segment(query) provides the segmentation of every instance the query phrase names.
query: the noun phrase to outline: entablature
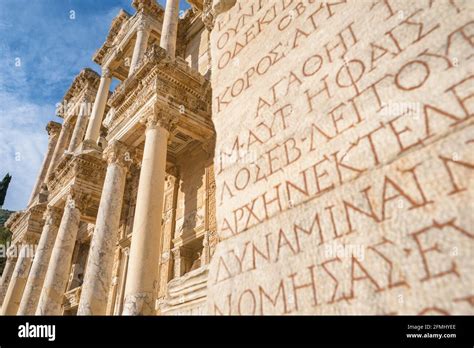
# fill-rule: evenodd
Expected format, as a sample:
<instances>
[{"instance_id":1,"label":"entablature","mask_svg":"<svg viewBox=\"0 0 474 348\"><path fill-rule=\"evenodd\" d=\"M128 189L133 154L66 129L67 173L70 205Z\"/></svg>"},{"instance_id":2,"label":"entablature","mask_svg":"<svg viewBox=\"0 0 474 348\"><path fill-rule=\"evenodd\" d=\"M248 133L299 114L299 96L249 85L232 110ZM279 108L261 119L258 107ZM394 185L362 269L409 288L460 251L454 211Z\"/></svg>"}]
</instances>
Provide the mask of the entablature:
<instances>
[{"instance_id":1,"label":"entablature","mask_svg":"<svg viewBox=\"0 0 474 348\"><path fill-rule=\"evenodd\" d=\"M83 194L90 196L90 202L83 214L85 222L89 216L91 222L94 222L100 200L101 193L106 171L106 163L98 156L83 152L76 154L65 154L53 174L49 179L48 183L49 195L48 200L50 205L61 207L71 190L79 191Z\"/></svg>"},{"instance_id":2,"label":"entablature","mask_svg":"<svg viewBox=\"0 0 474 348\"><path fill-rule=\"evenodd\" d=\"M142 115L157 104L168 113L178 115L179 121L172 137L176 143L170 144L171 150L175 154L184 148L183 144L188 144L193 141L205 142L215 136L211 118L211 89L209 81L195 70L189 67L187 63L180 57L172 58L167 55L165 50L157 45L152 45L147 51L135 73L120 84L115 90L108 102L111 108L104 121L104 126L108 128L109 141L114 138L123 139L132 132L137 132L137 126Z\"/></svg>"},{"instance_id":3,"label":"entablature","mask_svg":"<svg viewBox=\"0 0 474 348\"><path fill-rule=\"evenodd\" d=\"M71 85L64 96L63 99L56 109L56 114L68 121L70 118L79 114L81 107L85 106L90 109L95 98L100 81L100 75L90 68L84 68L74 79Z\"/></svg>"}]
</instances>

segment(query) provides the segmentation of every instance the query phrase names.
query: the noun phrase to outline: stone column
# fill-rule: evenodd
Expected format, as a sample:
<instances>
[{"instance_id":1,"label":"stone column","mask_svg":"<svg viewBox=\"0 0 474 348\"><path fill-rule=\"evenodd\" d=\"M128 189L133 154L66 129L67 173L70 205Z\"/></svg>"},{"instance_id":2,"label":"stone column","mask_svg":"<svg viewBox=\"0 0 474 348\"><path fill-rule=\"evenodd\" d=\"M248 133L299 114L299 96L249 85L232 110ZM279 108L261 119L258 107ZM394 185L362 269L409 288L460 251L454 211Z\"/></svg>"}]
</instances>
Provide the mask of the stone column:
<instances>
[{"instance_id":1,"label":"stone column","mask_svg":"<svg viewBox=\"0 0 474 348\"><path fill-rule=\"evenodd\" d=\"M12 276L15 267L16 261L17 259L11 255L12 254L7 252L7 259L2 275L0 282L0 305L2 304Z\"/></svg>"},{"instance_id":2,"label":"stone column","mask_svg":"<svg viewBox=\"0 0 474 348\"><path fill-rule=\"evenodd\" d=\"M146 126L144 151L141 168L131 243L129 266L127 276L123 315L151 315L155 313L154 306L154 296L158 283L158 273L160 254L161 234L166 162L167 144L170 132L177 122L177 118L155 107L152 114L145 119Z\"/></svg>"},{"instance_id":3,"label":"stone column","mask_svg":"<svg viewBox=\"0 0 474 348\"><path fill-rule=\"evenodd\" d=\"M64 154L65 150L67 149L68 143L72 129L72 125L68 122L64 122L62 126L56 146L45 177L45 182L47 182L50 176L54 171L57 165Z\"/></svg>"},{"instance_id":4,"label":"stone column","mask_svg":"<svg viewBox=\"0 0 474 348\"><path fill-rule=\"evenodd\" d=\"M28 206L30 206L36 197L39 193L42 185L46 177L47 172L53 156L61 129L61 125L56 122L50 121L47 126L46 129L49 135L48 146L43 162L31 195L29 201Z\"/></svg>"},{"instance_id":5,"label":"stone column","mask_svg":"<svg viewBox=\"0 0 474 348\"><path fill-rule=\"evenodd\" d=\"M131 155L126 146L118 141L110 143L103 154L108 163L108 165L100 202L94 233L92 239L79 304L78 315L106 315L108 296L111 284L114 258L114 252L119 238L118 234L126 179L127 168L131 162Z\"/></svg>"},{"instance_id":6,"label":"stone column","mask_svg":"<svg viewBox=\"0 0 474 348\"><path fill-rule=\"evenodd\" d=\"M16 315L20 303L27 279L33 255L33 250L31 244L23 244L21 247L15 267L3 302L1 314L4 315Z\"/></svg>"},{"instance_id":7,"label":"stone column","mask_svg":"<svg viewBox=\"0 0 474 348\"><path fill-rule=\"evenodd\" d=\"M92 110L85 137L84 142L88 145L93 147L97 146L97 142L99 138L102 121L109 93L109 90L112 79L111 71L107 68L103 68L99 86L94 103Z\"/></svg>"},{"instance_id":8,"label":"stone column","mask_svg":"<svg viewBox=\"0 0 474 348\"><path fill-rule=\"evenodd\" d=\"M169 56L175 57L177 34L178 29L179 11L179 0L166 0L166 6L164 16L163 24L160 41L160 46L166 50Z\"/></svg>"},{"instance_id":9,"label":"stone column","mask_svg":"<svg viewBox=\"0 0 474 348\"><path fill-rule=\"evenodd\" d=\"M55 241L45 279L39 300L36 315L60 315L66 286L67 285L71 263L82 211L86 202L87 197L79 192L72 190L67 199L59 228L57 237Z\"/></svg>"},{"instance_id":10,"label":"stone column","mask_svg":"<svg viewBox=\"0 0 474 348\"><path fill-rule=\"evenodd\" d=\"M89 118L88 111L88 102L85 98L81 102L79 113L77 119L68 149L68 153L69 152L73 153L83 140Z\"/></svg>"},{"instance_id":11,"label":"stone column","mask_svg":"<svg viewBox=\"0 0 474 348\"><path fill-rule=\"evenodd\" d=\"M36 251L20 305L18 311L18 315L34 315L36 310L44 281L48 267L51 255L61 220L62 214L62 210L55 207L48 206L48 207L44 215L45 222Z\"/></svg>"},{"instance_id":12,"label":"stone column","mask_svg":"<svg viewBox=\"0 0 474 348\"><path fill-rule=\"evenodd\" d=\"M184 263L182 259L181 250L178 246L177 248L176 248L172 250L174 263L173 276L173 278L177 278L181 277L184 273Z\"/></svg>"},{"instance_id":13,"label":"stone column","mask_svg":"<svg viewBox=\"0 0 474 348\"><path fill-rule=\"evenodd\" d=\"M142 59L147 48L148 40L150 32L150 28L148 24L142 19L138 26L137 31L137 35L133 52L128 76L132 75Z\"/></svg>"}]
</instances>

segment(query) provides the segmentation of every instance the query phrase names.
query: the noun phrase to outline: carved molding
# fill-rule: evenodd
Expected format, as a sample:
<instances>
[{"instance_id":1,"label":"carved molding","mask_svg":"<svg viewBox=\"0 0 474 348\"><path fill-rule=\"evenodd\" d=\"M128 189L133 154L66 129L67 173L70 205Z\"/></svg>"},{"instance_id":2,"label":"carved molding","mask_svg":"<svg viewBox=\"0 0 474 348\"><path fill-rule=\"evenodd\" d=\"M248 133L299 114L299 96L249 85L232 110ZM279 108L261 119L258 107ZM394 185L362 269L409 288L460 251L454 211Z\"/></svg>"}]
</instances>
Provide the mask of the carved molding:
<instances>
[{"instance_id":1,"label":"carved molding","mask_svg":"<svg viewBox=\"0 0 474 348\"><path fill-rule=\"evenodd\" d=\"M46 127L46 130L50 138L52 138L58 135L59 135L60 132L62 127L61 124L58 123L53 121L49 121Z\"/></svg>"},{"instance_id":2,"label":"carved molding","mask_svg":"<svg viewBox=\"0 0 474 348\"><path fill-rule=\"evenodd\" d=\"M62 218L63 212L63 210L59 208L52 206L48 206L45 212L44 213L45 224L51 224L57 227L59 227Z\"/></svg>"},{"instance_id":3,"label":"carved molding","mask_svg":"<svg viewBox=\"0 0 474 348\"><path fill-rule=\"evenodd\" d=\"M94 204L94 202L91 195L80 190L79 188L73 186L69 188L68 195L66 201L66 206L71 208L78 209L82 214L90 207Z\"/></svg>"},{"instance_id":4,"label":"carved molding","mask_svg":"<svg viewBox=\"0 0 474 348\"><path fill-rule=\"evenodd\" d=\"M141 122L146 125L147 129L152 129L158 127L164 128L171 133L176 129L179 119L179 115L175 113L171 110L167 108L163 108L161 105L155 104L147 114L142 118Z\"/></svg>"},{"instance_id":5,"label":"carved molding","mask_svg":"<svg viewBox=\"0 0 474 348\"><path fill-rule=\"evenodd\" d=\"M104 151L103 156L104 160L106 160L109 165L113 163L117 164L123 167L128 169L132 163L136 163L138 161L135 157L135 151L131 148L125 144L117 140L110 142Z\"/></svg>"}]
</instances>

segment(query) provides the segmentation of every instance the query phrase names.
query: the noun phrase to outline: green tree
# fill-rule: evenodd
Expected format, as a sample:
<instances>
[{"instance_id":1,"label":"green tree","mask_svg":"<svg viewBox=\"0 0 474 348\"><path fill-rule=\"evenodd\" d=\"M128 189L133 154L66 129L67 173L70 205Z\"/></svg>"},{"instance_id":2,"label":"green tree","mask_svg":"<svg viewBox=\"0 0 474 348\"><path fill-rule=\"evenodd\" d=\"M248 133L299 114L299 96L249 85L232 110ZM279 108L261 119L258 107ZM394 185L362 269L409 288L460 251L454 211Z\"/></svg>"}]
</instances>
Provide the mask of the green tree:
<instances>
[{"instance_id":1,"label":"green tree","mask_svg":"<svg viewBox=\"0 0 474 348\"><path fill-rule=\"evenodd\" d=\"M8 218L13 212L11 211L0 209L0 244L6 246L11 240L12 233L4 226L4 224ZM2 274L6 261L6 257L0 257L0 274Z\"/></svg>"}]
</instances>

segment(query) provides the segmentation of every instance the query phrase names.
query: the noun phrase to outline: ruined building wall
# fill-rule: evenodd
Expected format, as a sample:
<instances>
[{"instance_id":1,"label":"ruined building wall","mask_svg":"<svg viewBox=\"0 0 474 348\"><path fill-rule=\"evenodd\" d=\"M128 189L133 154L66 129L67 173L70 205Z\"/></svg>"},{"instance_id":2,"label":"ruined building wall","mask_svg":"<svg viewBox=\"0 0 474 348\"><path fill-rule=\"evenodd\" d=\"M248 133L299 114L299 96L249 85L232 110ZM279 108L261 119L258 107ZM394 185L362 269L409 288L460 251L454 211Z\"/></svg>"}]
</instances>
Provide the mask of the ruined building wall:
<instances>
[{"instance_id":1,"label":"ruined building wall","mask_svg":"<svg viewBox=\"0 0 474 348\"><path fill-rule=\"evenodd\" d=\"M214 314L473 314L474 216L473 212L474 170L474 86L472 1L239 1L229 10L218 14L211 35L213 102L213 119L217 135L215 156L217 223L221 241L211 262L208 284L208 311Z\"/></svg>"}]
</instances>

